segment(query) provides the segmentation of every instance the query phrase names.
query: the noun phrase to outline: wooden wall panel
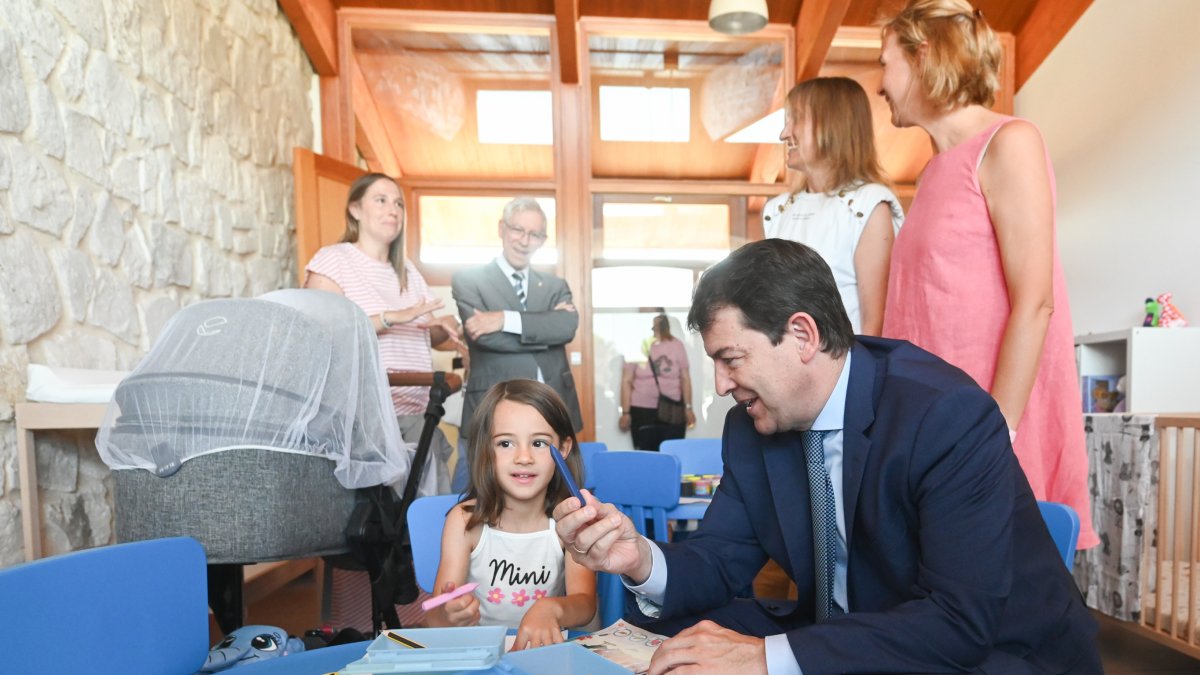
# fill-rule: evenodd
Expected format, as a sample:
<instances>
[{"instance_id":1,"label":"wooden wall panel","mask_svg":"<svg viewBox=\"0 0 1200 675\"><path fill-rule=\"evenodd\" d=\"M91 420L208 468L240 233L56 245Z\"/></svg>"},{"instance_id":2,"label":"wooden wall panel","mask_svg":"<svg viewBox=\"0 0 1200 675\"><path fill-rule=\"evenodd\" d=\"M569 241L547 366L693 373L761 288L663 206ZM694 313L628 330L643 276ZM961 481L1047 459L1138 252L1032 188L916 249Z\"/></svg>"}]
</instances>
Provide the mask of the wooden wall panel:
<instances>
[{"instance_id":1,"label":"wooden wall panel","mask_svg":"<svg viewBox=\"0 0 1200 675\"><path fill-rule=\"evenodd\" d=\"M298 283L303 284L305 265L322 246L340 241L345 229L345 207L350 185L365 172L354 166L314 153L308 149L297 147L293 153L293 169L295 200L297 265Z\"/></svg>"}]
</instances>

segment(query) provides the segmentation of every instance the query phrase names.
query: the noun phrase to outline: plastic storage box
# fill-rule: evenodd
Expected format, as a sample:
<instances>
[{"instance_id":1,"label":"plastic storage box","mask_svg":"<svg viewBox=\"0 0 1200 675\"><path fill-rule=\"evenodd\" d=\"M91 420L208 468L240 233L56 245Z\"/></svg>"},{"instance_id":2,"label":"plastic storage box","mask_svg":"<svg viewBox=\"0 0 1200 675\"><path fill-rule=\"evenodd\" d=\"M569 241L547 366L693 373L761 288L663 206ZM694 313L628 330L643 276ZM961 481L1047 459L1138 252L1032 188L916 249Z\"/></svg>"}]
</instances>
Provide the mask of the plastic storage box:
<instances>
[{"instance_id":1,"label":"plastic storage box","mask_svg":"<svg viewBox=\"0 0 1200 675\"><path fill-rule=\"evenodd\" d=\"M505 626L473 626L467 627L411 629L387 629L369 645L363 658L348 665L338 672L346 674L480 670L488 669L497 664L503 651L506 632ZM391 637L398 636L422 646L413 648Z\"/></svg>"},{"instance_id":2,"label":"plastic storage box","mask_svg":"<svg viewBox=\"0 0 1200 675\"><path fill-rule=\"evenodd\" d=\"M515 675L630 675L630 671L613 662L598 655L578 644L568 642L545 647L508 653L504 657L497 670L511 671Z\"/></svg>"}]
</instances>

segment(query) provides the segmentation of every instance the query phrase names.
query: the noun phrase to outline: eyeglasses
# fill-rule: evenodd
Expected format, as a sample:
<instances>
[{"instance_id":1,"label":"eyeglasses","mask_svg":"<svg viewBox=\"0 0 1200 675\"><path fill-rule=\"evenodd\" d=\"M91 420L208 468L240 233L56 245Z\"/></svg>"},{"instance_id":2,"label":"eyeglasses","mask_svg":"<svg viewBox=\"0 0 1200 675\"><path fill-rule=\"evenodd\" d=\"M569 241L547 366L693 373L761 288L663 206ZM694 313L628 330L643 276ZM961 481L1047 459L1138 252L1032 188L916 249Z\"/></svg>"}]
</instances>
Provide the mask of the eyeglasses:
<instances>
[{"instance_id":1,"label":"eyeglasses","mask_svg":"<svg viewBox=\"0 0 1200 675\"><path fill-rule=\"evenodd\" d=\"M532 241L541 243L546 241L548 235L543 231L526 230L522 228L506 222L504 225L506 231L515 238L520 239L524 239L527 237Z\"/></svg>"}]
</instances>

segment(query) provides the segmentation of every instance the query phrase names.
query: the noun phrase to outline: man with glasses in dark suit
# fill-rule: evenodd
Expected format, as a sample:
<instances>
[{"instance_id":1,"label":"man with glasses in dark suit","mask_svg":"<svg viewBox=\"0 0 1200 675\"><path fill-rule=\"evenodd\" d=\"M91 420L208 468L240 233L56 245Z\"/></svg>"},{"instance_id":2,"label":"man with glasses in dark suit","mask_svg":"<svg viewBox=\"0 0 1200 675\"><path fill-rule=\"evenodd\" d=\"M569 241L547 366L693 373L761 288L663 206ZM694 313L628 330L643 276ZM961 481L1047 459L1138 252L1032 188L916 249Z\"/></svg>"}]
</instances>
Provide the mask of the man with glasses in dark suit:
<instances>
[{"instance_id":1,"label":"man with glasses in dark suit","mask_svg":"<svg viewBox=\"0 0 1200 675\"><path fill-rule=\"evenodd\" d=\"M452 487L458 491L466 487L470 462L465 443L475 406L494 383L517 378L534 379L550 385L564 399L577 431L583 426L572 373L566 356L565 345L574 339L579 319L568 284L559 277L532 269L531 260L547 239L547 222L544 212L533 197L517 197L506 204L498 226L503 254L488 264L454 273L452 281L452 293L462 320L469 350L470 370L464 393L458 463Z\"/></svg>"}]
</instances>

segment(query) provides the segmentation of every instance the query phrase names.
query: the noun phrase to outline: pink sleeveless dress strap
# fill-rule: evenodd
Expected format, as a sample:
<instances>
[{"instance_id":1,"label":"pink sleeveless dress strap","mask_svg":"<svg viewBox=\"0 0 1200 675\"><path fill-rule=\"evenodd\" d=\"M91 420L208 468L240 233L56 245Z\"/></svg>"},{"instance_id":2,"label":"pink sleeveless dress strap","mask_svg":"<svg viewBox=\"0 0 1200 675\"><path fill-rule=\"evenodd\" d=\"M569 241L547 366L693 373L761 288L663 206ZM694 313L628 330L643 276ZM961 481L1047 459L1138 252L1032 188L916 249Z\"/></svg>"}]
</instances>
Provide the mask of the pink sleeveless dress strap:
<instances>
[{"instance_id":1,"label":"pink sleeveless dress strap","mask_svg":"<svg viewBox=\"0 0 1200 675\"><path fill-rule=\"evenodd\" d=\"M993 225L978 179L978 166L996 132L1013 118L1005 118L973 137L933 157L926 166L905 223L894 242L883 328L884 337L908 340L964 370L983 388L991 392L1002 338L1010 310L1005 277ZM1069 504L1082 520L1078 548L1088 548L1099 542L1092 525L1082 410L1067 292L1055 237L1052 276L1054 309L1043 348L1037 377L1018 429L1014 450L1037 498ZM1052 196L1056 201L1053 171L1047 154Z\"/></svg>"}]
</instances>

